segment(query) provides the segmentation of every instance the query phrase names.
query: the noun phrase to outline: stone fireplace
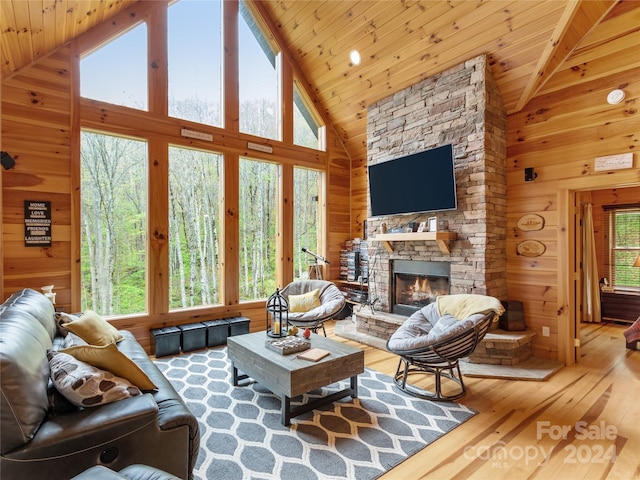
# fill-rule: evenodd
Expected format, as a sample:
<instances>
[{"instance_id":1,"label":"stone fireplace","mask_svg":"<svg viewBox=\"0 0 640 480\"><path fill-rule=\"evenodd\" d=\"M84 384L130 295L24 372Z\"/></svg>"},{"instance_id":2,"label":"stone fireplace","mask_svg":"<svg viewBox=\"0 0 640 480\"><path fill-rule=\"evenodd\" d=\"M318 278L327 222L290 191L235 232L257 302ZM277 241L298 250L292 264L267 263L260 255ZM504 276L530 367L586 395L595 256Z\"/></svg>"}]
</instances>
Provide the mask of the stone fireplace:
<instances>
[{"instance_id":1,"label":"stone fireplace","mask_svg":"<svg viewBox=\"0 0 640 480\"><path fill-rule=\"evenodd\" d=\"M377 312L397 312L394 308L399 289L411 297L410 306L419 308L420 302L428 300L435 292L487 294L506 300L506 112L485 56L479 56L372 104L368 110L367 141L369 165L389 160L450 143L454 150L456 185L458 208L452 211L371 218L367 219L367 234L369 249L369 291ZM458 238L450 243L451 254L443 252L434 241L395 241L391 253L374 239L384 222L389 229L406 229L410 222L422 222L433 216L437 217L440 227L456 233ZM442 279L431 279L430 293L420 292L395 276L394 266L413 261L446 264L448 286L441 285ZM410 308L404 310L400 315L410 315Z\"/></svg>"},{"instance_id":2,"label":"stone fireplace","mask_svg":"<svg viewBox=\"0 0 640 480\"><path fill-rule=\"evenodd\" d=\"M450 264L446 262L436 262L416 260L392 260L391 309L392 313L409 316L417 310L435 301L436 296L449 293Z\"/></svg>"}]
</instances>

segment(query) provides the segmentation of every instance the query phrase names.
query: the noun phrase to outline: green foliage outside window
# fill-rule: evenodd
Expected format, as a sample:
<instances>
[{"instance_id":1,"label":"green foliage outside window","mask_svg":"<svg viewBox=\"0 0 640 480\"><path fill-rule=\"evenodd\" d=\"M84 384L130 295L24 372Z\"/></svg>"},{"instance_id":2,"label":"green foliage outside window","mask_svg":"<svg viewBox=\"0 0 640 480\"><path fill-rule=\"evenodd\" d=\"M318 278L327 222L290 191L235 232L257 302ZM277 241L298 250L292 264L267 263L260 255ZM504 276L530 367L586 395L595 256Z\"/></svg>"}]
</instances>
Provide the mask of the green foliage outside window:
<instances>
[{"instance_id":1,"label":"green foliage outside window","mask_svg":"<svg viewBox=\"0 0 640 480\"><path fill-rule=\"evenodd\" d=\"M104 315L123 315L147 312L147 275L148 211L157 207L148 204L148 150L146 142L103 133L81 132L81 306ZM221 206L224 189L222 169L224 155L172 146L169 150L169 247L169 309L221 304L220 283L225 281L220 268L221 230ZM197 1L183 2L169 6L168 50L169 60L168 115L207 125L222 126L221 43L221 6ZM239 256L226 260L238 262L240 269L240 300L263 299L276 289L276 229L278 164L242 159L238 179L226 179L240 186ZM239 73L239 130L266 139L281 139L280 76L279 53L270 35L264 35L246 4L240 2L239 33ZM81 60L81 90L83 96L147 111L147 24L141 23ZM302 247L317 252L321 172L302 168L294 168L294 277L304 277L309 259L299 252ZM310 105L295 85L293 143L310 148L324 150L323 129ZM197 20L208 25L206 31L193 28L195 12L205 12ZM202 42L209 43L206 56L191 46ZM208 65L192 61L193 55Z\"/></svg>"},{"instance_id":2,"label":"green foliage outside window","mask_svg":"<svg viewBox=\"0 0 640 480\"><path fill-rule=\"evenodd\" d=\"M246 159L240 159L240 243L239 247L240 263L240 300L251 300L265 298L275 291L276 285L276 266L275 262L276 248L276 191L278 167L274 164Z\"/></svg>"},{"instance_id":3,"label":"green foliage outside window","mask_svg":"<svg viewBox=\"0 0 640 480\"><path fill-rule=\"evenodd\" d=\"M147 171L147 151L145 142L83 131L81 139L81 266L82 310L91 309L103 315L117 315L144 312L146 307Z\"/></svg>"},{"instance_id":4,"label":"green foliage outside window","mask_svg":"<svg viewBox=\"0 0 640 480\"><path fill-rule=\"evenodd\" d=\"M169 219L170 309L216 304L221 302L219 291L220 272L219 261L219 245L220 203L222 155L175 147L169 147Z\"/></svg>"},{"instance_id":5,"label":"green foliage outside window","mask_svg":"<svg viewBox=\"0 0 640 480\"><path fill-rule=\"evenodd\" d=\"M614 216L612 224L614 229L613 234L613 244L611 250L612 256L614 287L630 287L640 289L640 268L633 266L634 261L640 252L640 209L625 209L612 212Z\"/></svg>"},{"instance_id":6,"label":"green foliage outside window","mask_svg":"<svg viewBox=\"0 0 640 480\"><path fill-rule=\"evenodd\" d=\"M320 172L301 168L294 168L294 279L303 279L308 278L308 269L315 259L302 251L302 247L315 253L318 253L318 213L320 178Z\"/></svg>"}]
</instances>

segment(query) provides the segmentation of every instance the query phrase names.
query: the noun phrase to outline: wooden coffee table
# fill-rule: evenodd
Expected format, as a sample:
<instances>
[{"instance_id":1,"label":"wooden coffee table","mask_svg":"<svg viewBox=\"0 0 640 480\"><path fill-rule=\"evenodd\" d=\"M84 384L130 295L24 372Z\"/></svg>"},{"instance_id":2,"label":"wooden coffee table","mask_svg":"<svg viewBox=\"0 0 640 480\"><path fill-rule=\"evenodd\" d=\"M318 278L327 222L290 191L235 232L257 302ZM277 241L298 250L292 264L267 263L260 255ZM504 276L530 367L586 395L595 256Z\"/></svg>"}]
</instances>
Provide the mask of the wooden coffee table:
<instances>
[{"instance_id":1,"label":"wooden coffee table","mask_svg":"<svg viewBox=\"0 0 640 480\"><path fill-rule=\"evenodd\" d=\"M233 371L233 385L238 387L239 381L250 377L280 397L282 402L281 413L282 424L288 426L291 418L347 396L357 398L357 376L364 372L364 351L320 335L311 334L311 348L319 348L329 351L329 355L316 362L296 358L298 353L283 355L267 348L264 343L268 338L265 331L228 337L227 342L228 356L232 363ZM350 387L299 406L291 407L292 398L339 381L350 377Z\"/></svg>"}]
</instances>

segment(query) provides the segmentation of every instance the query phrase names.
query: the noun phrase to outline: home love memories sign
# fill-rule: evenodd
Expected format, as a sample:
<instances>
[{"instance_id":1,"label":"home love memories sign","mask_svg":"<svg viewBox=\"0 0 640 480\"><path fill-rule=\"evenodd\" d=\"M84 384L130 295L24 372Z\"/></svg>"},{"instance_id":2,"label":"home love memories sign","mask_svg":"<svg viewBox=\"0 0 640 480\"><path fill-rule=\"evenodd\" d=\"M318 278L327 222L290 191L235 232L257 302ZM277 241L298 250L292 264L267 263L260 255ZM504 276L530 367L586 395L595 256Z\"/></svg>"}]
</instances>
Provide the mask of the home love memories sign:
<instances>
[{"instance_id":1,"label":"home love memories sign","mask_svg":"<svg viewBox=\"0 0 640 480\"><path fill-rule=\"evenodd\" d=\"M24 203L25 247L50 247L52 242L51 229L51 201L37 201L25 200Z\"/></svg>"}]
</instances>

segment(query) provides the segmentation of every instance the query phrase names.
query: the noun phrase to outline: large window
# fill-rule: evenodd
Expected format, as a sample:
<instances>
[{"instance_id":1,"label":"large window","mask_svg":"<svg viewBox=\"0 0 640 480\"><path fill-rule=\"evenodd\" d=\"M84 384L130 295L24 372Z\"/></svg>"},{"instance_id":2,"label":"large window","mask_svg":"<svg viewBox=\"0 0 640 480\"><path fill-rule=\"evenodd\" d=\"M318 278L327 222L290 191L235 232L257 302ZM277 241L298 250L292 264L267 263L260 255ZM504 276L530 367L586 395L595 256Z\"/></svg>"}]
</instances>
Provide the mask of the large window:
<instances>
[{"instance_id":1,"label":"large window","mask_svg":"<svg viewBox=\"0 0 640 480\"><path fill-rule=\"evenodd\" d=\"M294 132L294 144L320 150L325 150L325 140L324 135L325 129L322 125L314 109L310 107L311 103L303 93L299 87L297 82L294 82L294 114L293 118Z\"/></svg>"},{"instance_id":2,"label":"large window","mask_svg":"<svg viewBox=\"0 0 640 480\"><path fill-rule=\"evenodd\" d=\"M169 86L169 114L174 117L215 126L222 126L222 15L221 11L223 3L197 0L181 0L168 8L168 64Z\"/></svg>"},{"instance_id":3,"label":"large window","mask_svg":"<svg viewBox=\"0 0 640 480\"><path fill-rule=\"evenodd\" d=\"M635 259L640 253L640 204L633 205L610 207L605 207L605 233L607 237L605 257L605 274L609 277L611 285L616 289L625 290L635 290L640 291L640 268L633 266Z\"/></svg>"},{"instance_id":4,"label":"large window","mask_svg":"<svg viewBox=\"0 0 640 480\"><path fill-rule=\"evenodd\" d=\"M180 0L163 3L167 10L167 30L163 33L154 22L163 20L163 15L150 14L143 19L129 19L132 26L90 52L82 52L80 63L81 96L111 104L79 120L84 129L81 135L81 307L111 316L148 313L153 316L182 309L207 307L208 312L230 302L262 301L276 290L276 273L282 266L275 254L278 244L294 250L283 253L294 261L294 279L307 278L312 257L302 252L302 248L323 255L320 234L326 231L321 222L326 155L317 152L315 164L307 149L325 150L325 126L300 81L293 81L293 103L285 109L293 115L293 143L275 147L293 158L293 225L283 229L295 236L277 244L278 211L290 212L279 189L280 155L272 162L240 157L239 171L235 173L237 149L256 137L282 141L282 53L273 35L249 2ZM238 6L238 51L223 50L224 24L236 15L224 16L224 9ZM224 91L226 60L238 58L238 91ZM165 72L169 81L153 83L158 109L166 98L167 112L149 111L149 82L164 78ZM224 104L232 107L239 102L238 125L224 125ZM210 126L220 128L211 135L190 139L181 135L182 127L199 133L212 132ZM168 173L168 184L149 185L149 168L157 179ZM158 229L167 229L168 239L148 231L150 221ZM166 40L167 58L148 58L148 54L161 54ZM98 107L84 101L80 114ZM167 72L157 71L157 78L148 78L148 72L167 67ZM160 287L167 290L150 300L147 292L160 292ZM238 245L224 245L236 235L237 225ZM239 277L225 278L225 273L237 271Z\"/></svg>"},{"instance_id":5,"label":"large window","mask_svg":"<svg viewBox=\"0 0 640 480\"><path fill-rule=\"evenodd\" d=\"M294 199L293 203L294 213L294 279L301 279L309 278L310 269L315 263L314 257L302 251L302 247L314 253L318 253L319 217L319 211L318 207L321 175L318 171L295 167L294 172Z\"/></svg>"},{"instance_id":6,"label":"large window","mask_svg":"<svg viewBox=\"0 0 640 480\"><path fill-rule=\"evenodd\" d=\"M91 309L103 315L117 315L146 312L147 170L147 144L142 141L90 132L81 132L81 280L82 293L81 300L82 310Z\"/></svg>"},{"instance_id":7,"label":"large window","mask_svg":"<svg viewBox=\"0 0 640 480\"><path fill-rule=\"evenodd\" d=\"M276 230L277 220L276 216L277 182L278 167L274 164L242 158L240 162L240 244L239 248L240 262L240 300L244 301L265 298L275 291L276 285Z\"/></svg>"},{"instance_id":8,"label":"large window","mask_svg":"<svg viewBox=\"0 0 640 480\"><path fill-rule=\"evenodd\" d=\"M147 65L147 28L145 23L142 23L82 58L80 63L81 89L81 95L84 97L142 110L148 110Z\"/></svg>"},{"instance_id":9,"label":"large window","mask_svg":"<svg viewBox=\"0 0 640 480\"><path fill-rule=\"evenodd\" d=\"M169 183L170 285L170 309L181 308L221 303L219 288L220 276L219 246L221 171L222 155L175 147L169 147Z\"/></svg>"},{"instance_id":10,"label":"large window","mask_svg":"<svg viewBox=\"0 0 640 480\"><path fill-rule=\"evenodd\" d=\"M245 2L240 2L240 12L238 23L238 34L239 54L238 58L239 70L240 132L277 140L281 139L281 123L279 79L279 54L273 46L273 42L269 42L255 18L247 6Z\"/></svg>"}]
</instances>

